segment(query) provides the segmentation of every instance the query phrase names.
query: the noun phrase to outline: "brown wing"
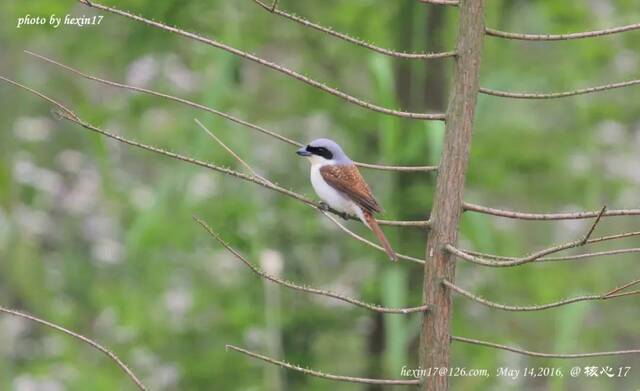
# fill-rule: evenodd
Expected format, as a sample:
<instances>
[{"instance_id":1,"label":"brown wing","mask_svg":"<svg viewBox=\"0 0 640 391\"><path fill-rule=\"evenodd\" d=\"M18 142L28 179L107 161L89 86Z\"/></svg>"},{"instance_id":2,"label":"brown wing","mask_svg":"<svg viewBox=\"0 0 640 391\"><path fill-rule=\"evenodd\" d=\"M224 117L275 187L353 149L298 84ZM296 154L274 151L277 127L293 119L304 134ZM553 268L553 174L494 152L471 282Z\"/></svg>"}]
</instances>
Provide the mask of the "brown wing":
<instances>
[{"instance_id":1,"label":"brown wing","mask_svg":"<svg viewBox=\"0 0 640 391\"><path fill-rule=\"evenodd\" d=\"M346 195L364 209L373 213L382 211L382 209L373 195L369 187L355 165L342 166L338 165L327 165L320 168L321 175L326 182L337 190Z\"/></svg>"}]
</instances>

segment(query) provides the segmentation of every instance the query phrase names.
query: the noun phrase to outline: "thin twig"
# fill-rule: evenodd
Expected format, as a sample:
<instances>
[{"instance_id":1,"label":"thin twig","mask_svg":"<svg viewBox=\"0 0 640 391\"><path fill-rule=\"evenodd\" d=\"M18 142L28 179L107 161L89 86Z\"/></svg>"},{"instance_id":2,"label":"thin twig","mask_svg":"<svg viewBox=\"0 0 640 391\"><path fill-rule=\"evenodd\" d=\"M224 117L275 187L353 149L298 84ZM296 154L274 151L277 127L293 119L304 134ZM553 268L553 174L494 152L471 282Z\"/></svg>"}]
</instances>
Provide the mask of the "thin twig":
<instances>
[{"instance_id":1,"label":"thin twig","mask_svg":"<svg viewBox=\"0 0 640 391\"><path fill-rule=\"evenodd\" d=\"M616 294L625 287L617 288L610 292L605 294L595 295L585 295L567 299L564 299L559 301L541 305L520 306L508 305L490 301L469 292L447 280L443 280L442 283L446 286L474 301L489 307L509 311L519 312L538 311L558 307L577 302L599 300L605 300L625 296L629 296L629 294ZM626 286L630 286L637 282L627 284Z\"/></svg>"},{"instance_id":2,"label":"thin twig","mask_svg":"<svg viewBox=\"0 0 640 391\"><path fill-rule=\"evenodd\" d=\"M320 204L308 198L303 195L282 187L276 184L266 183L259 178L244 174L233 170L196 159L185 156L157 147L141 143L104 130L89 123L81 119L76 114L66 114L74 112L60 103L46 96L21 84L1 76L0 79L26 90L52 103L60 109L59 117L77 124L87 129L126 144L156 153L178 160L226 174L246 181L255 183L267 188L289 196L315 208L321 208ZM422 227L428 225L428 221L409 221L377 220L380 225L411 227ZM340 216L345 214L330 208L330 212ZM346 216L350 219L360 221L356 216Z\"/></svg>"},{"instance_id":3,"label":"thin twig","mask_svg":"<svg viewBox=\"0 0 640 391\"><path fill-rule=\"evenodd\" d=\"M377 164L358 162L354 162L355 165L364 168L380 170L385 171L408 172L434 172L438 170L438 166L409 166L387 165Z\"/></svg>"},{"instance_id":4,"label":"thin twig","mask_svg":"<svg viewBox=\"0 0 640 391\"><path fill-rule=\"evenodd\" d=\"M259 126L233 116L229 114L189 100L149 89L134 86L109 80L85 73L79 70L64 64L45 56L28 50L24 50L25 53L34 57L61 68L67 71L82 77L105 85L142 93L170 100L201 110L211 113L241 125L252 129L297 147L303 146L301 143Z\"/></svg>"},{"instance_id":5,"label":"thin twig","mask_svg":"<svg viewBox=\"0 0 640 391\"><path fill-rule=\"evenodd\" d=\"M637 279L614 289L603 295L607 298L613 297L615 295L619 292L632 286L640 283L640 279ZM633 293L631 292L626 292L629 293ZM637 291L632 291L635 292Z\"/></svg>"},{"instance_id":6,"label":"thin twig","mask_svg":"<svg viewBox=\"0 0 640 391\"><path fill-rule=\"evenodd\" d=\"M597 252L578 254L556 257L545 257L534 260L537 262L548 262L567 261L579 259L590 258L602 256L617 255L621 254L638 253L640 252L640 248L630 248L626 249L610 250ZM516 257L502 256L464 249L460 250L468 254L485 258L506 261L511 261L520 259Z\"/></svg>"},{"instance_id":7,"label":"thin twig","mask_svg":"<svg viewBox=\"0 0 640 391\"><path fill-rule=\"evenodd\" d=\"M325 210L320 209L319 210L322 214L328 218L335 224L343 231L357 240L362 242L380 251L385 252L384 248L366 239L352 231L347 228L342 224L334 217L324 211ZM398 258L414 262L420 264L424 264L425 260L414 257L398 253L396 253Z\"/></svg>"},{"instance_id":8,"label":"thin twig","mask_svg":"<svg viewBox=\"0 0 640 391\"><path fill-rule=\"evenodd\" d=\"M273 183L257 173L255 170L230 148L216 136L205 126L197 119L194 119L197 125L198 125L215 141L224 149L230 154L254 176L266 182L273 184Z\"/></svg>"},{"instance_id":9,"label":"thin twig","mask_svg":"<svg viewBox=\"0 0 640 391\"><path fill-rule=\"evenodd\" d=\"M529 356L551 358L568 359L593 357L612 356L621 355L638 354L640 353L640 349L623 350L602 352L582 353L566 354L537 352L526 350L519 348L485 341L463 337L457 336L452 336L451 339L455 341L500 349Z\"/></svg>"},{"instance_id":10,"label":"thin twig","mask_svg":"<svg viewBox=\"0 0 640 391\"><path fill-rule=\"evenodd\" d=\"M606 29L584 32L561 34L529 34L506 32L488 28L486 28L486 34L490 36L519 40L542 41L551 41L568 40L586 38L601 36L625 32L640 29L640 23Z\"/></svg>"},{"instance_id":11,"label":"thin twig","mask_svg":"<svg viewBox=\"0 0 640 391\"><path fill-rule=\"evenodd\" d=\"M533 253L528 256L507 261L498 261L494 259L488 259L472 255L455 247L450 244L446 245L445 249L451 253L461 258L471 262L485 266L496 267L508 267L520 265L527 263L533 262L547 255L568 249L594 243L637 236L640 236L640 231L633 231L635 232L630 232L591 239L589 239L583 244L582 239L555 246L544 249Z\"/></svg>"},{"instance_id":12,"label":"thin twig","mask_svg":"<svg viewBox=\"0 0 640 391\"><path fill-rule=\"evenodd\" d=\"M293 370L312 376L330 380L356 383L369 384L394 385L415 385L419 384L420 380L401 380L377 379L354 377L330 374L311 369L305 368L266 356L254 352L232 345L226 345L225 348L233 350L254 358L285 368Z\"/></svg>"},{"instance_id":13,"label":"thin twig","mask_svg":"<svg viewBox=\"0 0 640 391\"><path fill-rule=\"evenodd\" d=\"M518 212L498 209L479 205L467 202L463 202L463 211L470 211L501 217L525 220L559 220L582 219L597 217L600 211L579 212L557 213L534 213ZM620 209L616 210L607 210L603 215L604 217L615 216L635 216L640 215L640 209Z\"/></svg>"},{"instance_id":14,"label":"thin twig","mask_svg":"<svg viewBox=\"0 0 640 391\"><path fill-rule=\"evenodd\" d=\"M332 29L310 21L291 13L288 13L279 9L275 9L272 5L267 4L261 0L253 0L257 5L274 14L296 22L306 27L309 27L332 36L379 53L398 58L413 59L433 59L451 57L455 56L455 51L442 52L436 53L409 53L391 50L377 46L344 33L338 32Z\"/></svg>"},{"instance_id":15,"label":"thin twig","mask_svg":"<svg viewBox=\"0 0 640 391\"><path fill-rule=\"evenodd\" d=\"M596 218L588 231L583 238L580 244L581 245L582 245L586 244L589 239L594 231L597 225L606 211L606 206L603 206L600 212Z\"/></svg>"},{"instance_id":16,"label":"thin twig","mask_svg":"<svg viewBox=\"0 0 640 391\"><path fill-rule=\"evenodd\" d=\"M419 2L428 4L443 5L456 6L459 4L459 0L418 0Z\"/></svg>"},{"instance_id":17,"label":"thin twig","mask_svg":"<svg viewBox=\"0 0 640 391\"><path fill-rule=\"evenodd\" d=\"M640 84L640 79L626 81L593 87L592 87L568 91L548 93L524 93L503 91L480 87L479 92L488 95L510 98L521 99L545 99L560 98L585 94L620 88L631 86L638 84Z\"/></svg>"},{"instance_id":18,"label":"thin twig","mask_svg":"<svg viewBox=\"0 0 640 391\"><path fill-rule=\"evenodd\" d=\"M367 303L341 294L326 290L304 286L278 278L267 273L255 266L236 250L227 243L210 227L202 220L194 216L194 220L205 229L208 233L226 249L244 264L253 272L260 277L289 288L300 291L314 294L334 298L364 308L377 312L395 314L407 314L427 311L428 307L424 305L416 307L400 308L390 308Z\"/></svg>"},{"instance_id":19,"label":"thin twig","mask_svg":"<svg viewBox=\"0 0 640 391\"><path fill-rule=\"evenodd\" d=\"M615 293L617 294L606 297L607 298L619 297L626 296L631 296L638 295L640 294L640 290L635 290L626 292L619 293Z\"/></svg>"},{"instance_id":20,"label":"thin twig","mask_svg":"<svg viewBox=\"0 0 640 391\"><path fill-rule=\"evenodd\" d=\"M144 385L127 365L119 359L117 355L97 342L82 335L50 322L22 312L4 307L0 307L0 312L26 319L40 324L64 333L77 339L85 343L98 350L107 356L119 366L125 373L136 385L141 390L147 390Z\"/></svg>"},{"instance_id":21,"label":"thin twig","mask_svg":"<svg viewBox=\"0 0 640 391\"><path fill-rule=\"evenodd\" d=\"M376 112L407 118L426 120L445 120L445 114L441 113L417 113L391 109L379 106L348 94L302 74L285 67L252 54L209 38L158 22L141 17L122 10L107 6L94 2L89 3L85 0L76 0L85 5L126 17L139 22L179 35L186 37L211 46L228 52L237 56L254 62L277 71L288 76L296 79L330 94L341 98L349 102Z\"/></svg>"},{"instance_id":22,"label":"thin twig","mask_svg":"<svg viewBox=\"0 0 640 391\"><path fill-rule=\"evenodd\" d=\"M0 76L0 80L2 80L17 87L21 88L57 106L62 110L69 116L72 118L78 119L78 116L74 112L47 96L41 93L22 84L7 78Z\"/></svg>"},{"instance_id":23,"label":"thin twig","mask_svg":"<svg viewBox=\"0 0 640 391\"><path fill-rule=\"evenodd\" d=\"M257 131L267 135L285 143L298 147L304 146L301 142L286 137L276 132L233 116L229 114L195 102L182 98L148 89L108 80L87 74L83 72L42 55L24 49L25 53L47 62L79 76L109 86L142 93L166 99L180 103L196 109L203 110L233 122ZM432 172L437 170L437 166L406 166L386 165L355 162L356 165L360 167L387 171L406 172Z\"/></svg>"}]
</instances>

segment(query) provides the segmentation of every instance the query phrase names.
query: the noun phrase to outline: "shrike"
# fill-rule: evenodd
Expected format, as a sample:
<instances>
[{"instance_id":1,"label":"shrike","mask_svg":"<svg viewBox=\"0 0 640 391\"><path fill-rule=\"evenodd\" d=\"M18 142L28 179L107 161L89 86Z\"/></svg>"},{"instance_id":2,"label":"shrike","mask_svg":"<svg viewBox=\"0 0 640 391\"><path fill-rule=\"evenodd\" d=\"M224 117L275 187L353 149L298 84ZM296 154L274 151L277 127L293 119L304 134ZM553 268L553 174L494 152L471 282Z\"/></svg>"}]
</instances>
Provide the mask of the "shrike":
<instances>
[{"instance_id":1,"label":"shrike","mask_svg":"<svg viewBox=\"0 0 640 391\"><path fill-rule=\"evenodd\" d=\"M297 154L308 158L311 164L310 177L311 183L318 196L328 205L337 211L357 216L376 236L391 260L396 261L397 257L372 214L383 211L373 195L369 187L353 162L343 151L337 143L329 139L320 138L313 141L298 150Z\"/></svg>"}]
</instances>

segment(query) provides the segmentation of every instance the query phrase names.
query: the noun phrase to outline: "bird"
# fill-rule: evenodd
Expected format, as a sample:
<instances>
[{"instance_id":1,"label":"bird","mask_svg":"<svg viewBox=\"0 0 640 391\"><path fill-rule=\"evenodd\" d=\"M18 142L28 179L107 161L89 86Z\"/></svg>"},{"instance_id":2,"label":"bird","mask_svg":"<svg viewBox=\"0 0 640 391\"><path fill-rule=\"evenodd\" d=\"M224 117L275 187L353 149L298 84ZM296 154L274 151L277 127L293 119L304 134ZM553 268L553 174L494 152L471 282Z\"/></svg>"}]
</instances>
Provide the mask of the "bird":
<instances>
[{"instance_id":1,"label":"bird","mask_svg":"<svg viewBox=\"0 0 640 391\"><path fill-rule=\"evenodd\" d=\"M310 180L315 192L325 205L339 212L350 215L355 215L373 232L392 261L397 261L397 256L374 217L375 213L382 212L382 209L354 162L348 157L339 144L332 140L325 138L319 138L298 149L296 153L300 156L305 157L310 161Z\"/></svg>"}]
</instances>

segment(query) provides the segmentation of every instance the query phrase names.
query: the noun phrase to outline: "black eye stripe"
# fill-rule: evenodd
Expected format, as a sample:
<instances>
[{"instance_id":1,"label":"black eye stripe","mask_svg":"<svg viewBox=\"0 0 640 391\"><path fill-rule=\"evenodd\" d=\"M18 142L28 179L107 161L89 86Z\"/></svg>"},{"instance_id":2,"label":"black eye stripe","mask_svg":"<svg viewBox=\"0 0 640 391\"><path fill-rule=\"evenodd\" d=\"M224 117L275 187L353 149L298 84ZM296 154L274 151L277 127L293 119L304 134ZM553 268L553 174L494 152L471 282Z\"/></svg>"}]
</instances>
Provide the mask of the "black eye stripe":
<instances>
[{"instance_id":1,"label":"black eye stripe","mask_svg":"<svg viewBox=\"0 0 640 391\"><path fill-rule=\"evenodd\" d=\"M306 148L307 151L313 154L324 157L326 159L330 160L333 158L333 154L327 148L323 147L316 147L309 145Z\"/></svg>"}]
</instances>

